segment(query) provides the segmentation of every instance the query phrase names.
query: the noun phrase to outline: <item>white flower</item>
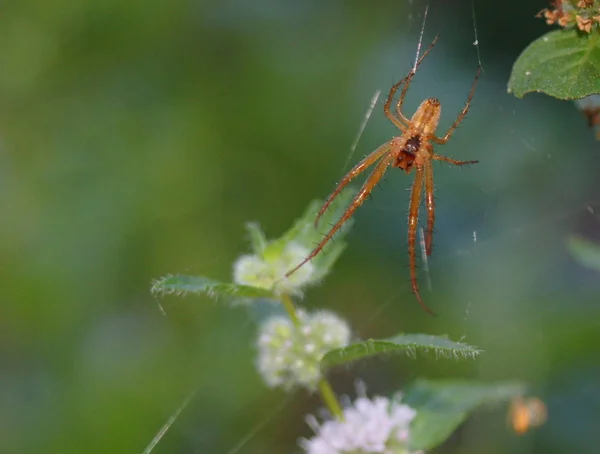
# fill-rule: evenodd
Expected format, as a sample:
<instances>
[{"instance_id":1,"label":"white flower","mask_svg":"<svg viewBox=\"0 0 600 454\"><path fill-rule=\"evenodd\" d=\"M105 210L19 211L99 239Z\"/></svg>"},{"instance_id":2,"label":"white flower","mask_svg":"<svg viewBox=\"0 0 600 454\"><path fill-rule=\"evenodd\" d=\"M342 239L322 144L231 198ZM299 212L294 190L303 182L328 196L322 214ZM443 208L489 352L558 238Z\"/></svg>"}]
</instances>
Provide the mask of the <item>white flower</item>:
<instances>
[{"instance_id":1,"label":"white flower","mask_svg":"<svg viewBox=\"0 0 600 454\"><path fill-rule=\"evenodd\" d=\"M257 364L258 369L264 380L271 387L281 386L288 390L298 385L311 389L315 388L321 376L320 361L326 352L332 349L347 346L350 340L350 329L346 322L331 312L320 311L310 315L299 309L297 313L300 325L296 326L288 317L280 316L273 316L261 325L258 341L259 354Z\"/></svg>"},{"instance_id":2,"label":"white flower","mask_svg":"<svg viewBox=\"0 0 600 454\"><path fill-rule=\"evenodd\" d=\"M255 255L243 255L234 264L234 283L273 290L277 294L302 295L302 287L310 283L316 267L310 262L306 263L289 277L284 276L288 272L309 255L310 250L297 243L289 242L280 254L265 256Z\"/></svg>"},{"instance_id":3,"label":"white flower","mask_svg":"<svg viewBox=\"0 0 600 454\"><path fill-rule=\"evenodd\" d=\"M392 454L417 454L423 451L410 451L409 446L410 424L416 415L416 411L410 407L395 400L391 400L384 397L376 397L372 399L365 397L358 397L351 406L344 408L344 420L329 420L320 425L314 417L310 416L306 420L316 433L312 439L303 439L300 443L307 454L361 454L365 453Z\"/></svg>"}]
</instances>

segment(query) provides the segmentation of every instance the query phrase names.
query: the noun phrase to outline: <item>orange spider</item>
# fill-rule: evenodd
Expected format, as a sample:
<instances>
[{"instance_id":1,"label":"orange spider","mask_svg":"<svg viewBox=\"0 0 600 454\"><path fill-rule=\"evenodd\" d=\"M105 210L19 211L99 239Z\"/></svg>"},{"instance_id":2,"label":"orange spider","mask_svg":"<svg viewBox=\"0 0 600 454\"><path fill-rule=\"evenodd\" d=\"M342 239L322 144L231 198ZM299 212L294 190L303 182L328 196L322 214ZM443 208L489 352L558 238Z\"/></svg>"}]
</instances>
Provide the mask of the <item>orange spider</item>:
<instances>
[{"instance_id":1,"label":"orange spider","mask_svg":"<svg viewBox=\"0 0 600 454\"><path fill-rule=\"evenodd\" d=\"M459 161L433 153L433 143L445 144L466 115L475 91L481 68L478 69L465 106L451 127L443 137L436 137L435 132L440 118L441 108L439 100L435 98L429 98L422 102L410 120L401 111L409 85L422 61L434 46L439 37L435 38L406 77L392 86L384 107L384 113L391 122L402 131L402 135L393 138L368 155L344 176L317 214L315 226L333 200L342 190L353 179L379 160L374 169L342 216L307 257L297 266L286 274L286 278L317 255L341 227L364 201L383 176L389 166L398 167L408 173L414 168L416 172L411 195L408 220L408 242L411 282L413 291L423 309L429 313L434 314L425 304L420 295L417 281L415 243L422 189L425 178L426 207L428 215L427 230L425 241L426 255L431 254L433 232L435 216L434 187L432 160L440 160L456 165L474 164L479 161ZM390 110L394 95L402 85L402 90L396 106L396 117Z\"/></svg>"}]
</instances>

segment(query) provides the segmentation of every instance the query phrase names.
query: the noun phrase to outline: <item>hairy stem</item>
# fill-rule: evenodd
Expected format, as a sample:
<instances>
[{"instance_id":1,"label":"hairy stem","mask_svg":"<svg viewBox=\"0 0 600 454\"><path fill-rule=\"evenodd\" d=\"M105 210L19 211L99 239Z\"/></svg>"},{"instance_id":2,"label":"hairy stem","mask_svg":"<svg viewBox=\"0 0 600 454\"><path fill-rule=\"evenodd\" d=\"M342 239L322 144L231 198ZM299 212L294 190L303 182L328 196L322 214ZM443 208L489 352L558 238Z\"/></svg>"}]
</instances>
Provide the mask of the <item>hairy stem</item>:
<instances>
[{"instance_id":1,"label":"hairy stem","mask_svg":"<svg viewBox=\"0 0 600 454\"><path fill-rule=\"evenodd\" d=\"M343 411L339 402L331 386L323 376L319 381L318 385L321 396L326 406L332 414L339 420L343 420ZM291 298L288 294L283 294L281 297L281 301L283 306L287 312L295 327L300 327L300 322L293 302Z\"/></svg>"},{"instance_id":2,"label":"hairy stem","mask_svg":"<svg viewBox=\"0 0 600 454\"><path fill-rule=\"evenodd\" d=\"M296 327L300 326L300 322L298 317L296 311L294 304L291 298L288 294L281 295L281 300L283 307L284 307L293 323Z\"/></svg>"},{"instance_id":3,"label":"hairy stem","mask_svg":"<svg viewBox=\"0 0 600 454\"><path fill-rule=\"evenodd\" d=\"M322 398L330 412L339 420L344 420L343 411L339 402L329 383L325 378L321 378L319 382L319 390L321 394Z\"/></svg>"}]
</instances>

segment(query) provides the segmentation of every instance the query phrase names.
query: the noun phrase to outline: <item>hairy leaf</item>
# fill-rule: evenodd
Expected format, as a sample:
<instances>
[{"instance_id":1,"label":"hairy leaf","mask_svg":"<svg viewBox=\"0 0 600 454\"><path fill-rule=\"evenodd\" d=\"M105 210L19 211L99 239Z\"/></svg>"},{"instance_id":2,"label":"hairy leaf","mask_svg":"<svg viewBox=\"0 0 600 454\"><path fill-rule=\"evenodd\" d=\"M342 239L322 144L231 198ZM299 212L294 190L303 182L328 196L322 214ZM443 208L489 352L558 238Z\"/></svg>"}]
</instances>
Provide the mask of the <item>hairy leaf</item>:
<instances>
[{"instance_id":1,"label":"hairy leaf","mask_svg":"<svg viewBox=\"0 0 600 454\"><path fill-rule=\"evenodd\" d=\"M477 348L464 343L454 342L444 337L422 334L399 334L399 335L386 339L377 340L373 339L354 343L342 348L335 349L328 352L321 360L322 369L350 362L367 357L387 353L404 353L414 356L417 351L422 352L432 352L439 356L447 358L473 358L481 352Z\"/></svg>"},{"instance_id":2,"label":"hairy leaf","mask_svg":"<svg viewBox=\"0 0 600 454\"><path fill-rule=\"evenodd\" d=\"M152 286L152 292L159 294L176 294L180 295L189 293L204 294L216 300L223 299L232 302L242 302L255 299L276 299L272 292L268 290L255 287L220 282L203 277L180 275L162 277L155 281Z\"/></svg>"},{"instance_id":3,"label":"hairy leaf","mask_svg":"<svg viewBox=\"0 0 600 454\"><path fill-rule=\"evenodd\" d=\"M531 43L522 53L515 62L508 85L508 92L514 93L516 97L521 97L530 92L541 92L562 100L577 99L600 92L600 41L598 32L583 34L574 29L553 31L548 33Z\"/></svg>"}]
</instances>

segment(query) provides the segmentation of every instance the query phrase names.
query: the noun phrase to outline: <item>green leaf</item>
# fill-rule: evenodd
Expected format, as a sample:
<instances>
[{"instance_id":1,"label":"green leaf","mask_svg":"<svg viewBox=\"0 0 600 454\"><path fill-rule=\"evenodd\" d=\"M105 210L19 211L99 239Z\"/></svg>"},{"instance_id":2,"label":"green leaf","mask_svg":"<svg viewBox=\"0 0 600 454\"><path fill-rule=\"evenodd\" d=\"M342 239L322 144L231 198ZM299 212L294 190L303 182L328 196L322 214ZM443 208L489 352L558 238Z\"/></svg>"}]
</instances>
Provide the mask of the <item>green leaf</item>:
<instances>
[{"instance_id":1,"label":"green leaf","mask_svg":"<svg viewBox=\"0 0 600 454\"><path fill-rule=\"evenodd\" d=\"M477 348L464 343L454 342L444 337L422 334L400 334L387 339L378 340L372 339L351 344L345 347L332 350L325 354L321 361L321 366L324 370L327 368L364 358L385 353L406 353L415 357L416 351L429 352L433 352L438 356L449 358L473 358L481 352Z\"/></svg>"},{"instance_id":2,"label":"green leaf","mask_svg":"<svg viewBox=\"0 0 600 454\"><path fill-rule=\"evenodd\" d=\"M321 257L317 257L317 265L313 274L311 280L315 281L319 281L325 277L333 266L342 253L346 247L346 242L338 241L328 246L326 251L324 251Z\"/></svg>"},{"instance_id":3,"label":"green leaf","mask_svg":"<svg viewBox=\"0 0 600 454\"><path fill-rule=\"evenodd\" d=\"M262 255L267 246L267 240L263 232L260 227L257 223L247 223L246 228L249 234L252 247L254 253L258 255Z\"/></svg>"},{"instance_id":4,"label":"green leaf","mask_svg":"<svg viewBox=\"0 0 600 454\"><path fill-rule=\"evenodd\" d=\"M600 245L587 240L578 236L571 236L568 241L568 247L573 257L583 266L600 272Z\"/></svg>"},{"instance_id":5,"label":"green leaf","mask_svg":"<svg viewBox=\"0 0 600 454\"><path fill-rule=\"evenodd\" d=\"M230 302L244 302L248 300L261 299L276 299L272 292L266 289L242 285L238 285L229 283L223 283L203 277L180 275L166 276L155 281L152 286L152 292L156 294L173 294L184 295L189 293L202 294L206 295L214 299L224 299Z\"/></svg>"},{"instance_id":6,"label":"green leaf","mask_svg":"<svg viewBox=\"0 0 600 454\"><path fill-rule=\"evenodd\" d=\"M583 34L574 29L549 32L533 42L525 49L515 62L508 85L508 91L513 93L520 98L530 92L541 92L559 99L567 100L582 98L589 95L600 93L600 42L598 33Z\"/></svg>"},{"instance_id":7,"label":"green leaf","mask_svg":"<svg viewBox=\"0 0 600 454\"><path fill-rule=\"evenodd\" d=\"M417 411L417 415L411 424L411 449L430 449L444 442L468 416L470 412L483 405L491 405L509 401L514 398L523 395L526 389L523 383L512 382L489 384L473 381L439 380L440 381L418 380L407 389L401 401Z\"/></svg>"},{"instance_id":8,"label":"green leaf","mask_svg":"<svg viewBox=\"0 0 600 454\"><path fill-rule=\"evenodd\" d=\"M356 193L354 188L346 188L336 197L327 210L321 217L317 226L315 224L317 214L324 202L317 200L312 201L303 214L283 236L269 243L264 251L264 257L275 256L280 254L288 243L295 242L311 250L319 243L332 226L344 213ZM342 240L353 222L349 220L336 234L320 254L315 257L312 261L315 267L314 280L318 280L324 277L329 271L343 251L346 245Z\"/></svg>"},{"instance_id":9,"label":"green leaf","mask_svg":"<svg viewBox=\"0 0 600 454\"><path fill-rule=\"evenodd\" d=\"M357 189L349 187L343 190L334 200L328 208L328 209L321 217L317 226L310 231L311 237L307 240L315 242L321 240L324 235L329 231L333 224L339 220L346 210L357 193ZM313 227L316 217L317 211L315 211L309 219ZM346 222L345 228L350 227L353 221L351 220ZM339 231L342 235L345 233L344 228ZM337 237L338 239L340 237L339 232Z\"/></svg>"},{"instance_id":10,"label":"green leaf","mask_svg":"<svg viewBox=\"0 0 600 454\"><path fill-rule=\"evenodd\" d=\"M265 257L280 255L286 245L290 242L295 241L307 247L313 247L305 243L305 238L307 234L306 231L311 229L314 223L314 219L317 212L321 205L320 201L313 200L300 219L296 220L291 228L287 231L279 238L270 242L267 246L264 252Z\"/></svg>"}]
</instances>

